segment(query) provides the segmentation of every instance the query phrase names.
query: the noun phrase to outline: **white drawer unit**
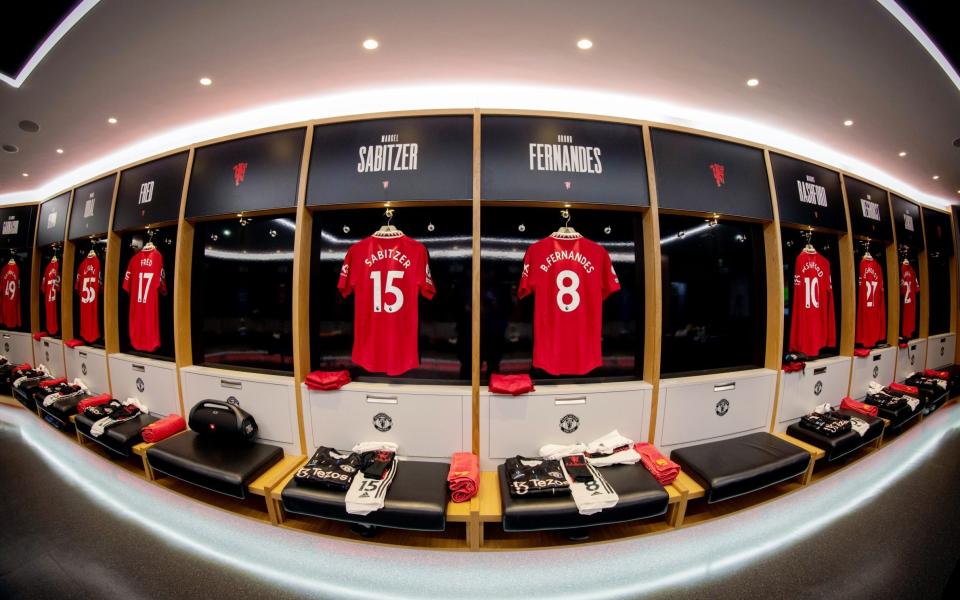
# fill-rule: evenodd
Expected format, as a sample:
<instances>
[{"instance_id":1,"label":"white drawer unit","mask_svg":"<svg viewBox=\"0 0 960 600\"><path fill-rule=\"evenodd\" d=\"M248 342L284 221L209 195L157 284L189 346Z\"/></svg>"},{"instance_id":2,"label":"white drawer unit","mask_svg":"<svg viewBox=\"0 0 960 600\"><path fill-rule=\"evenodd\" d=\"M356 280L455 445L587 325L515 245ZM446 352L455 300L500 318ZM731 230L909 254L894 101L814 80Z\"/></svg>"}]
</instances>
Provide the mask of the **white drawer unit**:
<instances>
[{"instance_id":1,"label":"white drawer unit","mask_svg":"<svg viewBox=\"0 0 960 600\"><path fill-rule=\"evenodd\" d=\"M866 357L853 357L852 372L849 395L856 400L861 400L866 396L869 384L874 381L884 386L888 385L894 381L897 351L898 347L888 347L874 350Z\"/></svg>"},{"instance_id":2,"label":"white drawer unit","mask_svg":"<svg viewBox=\"0 0 960 600\"><path fill-rule=\"evenodd\" d=\"M31 333L22 332L0 331L0 352L11 362L17 364L29 363L34 366L33 342Z\"/></svg>"},{"instance_id":3,"label":"white drawer unit","mask_svg":"<svg viewBox=\"0 0 960 600\"><path fill-rule=\"evenodd\" d=\"M661 380L655 443L664 454L681 447L727 438L769 429L774 401L777 372L769 369L756 369L747 371Z\"/></svg>"},{"instance_id":4,"label":"white drawer unit","mask_svg":"<svg viewBox=\"0 0 960 600\"><path fill-rule=\"evenodd\" d=\"M55 378L59 378L66 377L66 369L64 355L64 349L62 341L58 339L47 337L43 337L38 341L34 340L34 357L37 365L42 364L46 366Z\"/></svg>"},{"instance_id":5,"label":"white drawer unit","mask_svg":"<svg viewBox=\"0 0 960 600\"><path fill-rule=\"evenodd\" d=\"M122 400L129 398L136 398L144 403L152 414L159 415L180 414L180 407L175 364L172 362L119 353L108 355L110 383L113 397Z\"/></svg>"},{"instance_id":6,"label":"white drawer unit","mask_svg":"<svg viewBox=\"0 0 960 600\"><path fill-rule=\"evenodd\" d=\"M258 441L282 447L287 454L303 454L300 444L294 383L293 376L269 375L195 366L180 369L185 415L189 416L190 410L203 400L215 400L235 404L253 416L258 426Z\"/></svg>"},{"instance_id":7,"label":"white drawer unit","mask_svg":"<svg viewBox=\"0 0 960 600\"><path fill-rule=\"evenodd\" d=\"M896 365L895 378L896 382L903 382L910 374L924 369L926 364L927 344L927 339L917 339L909 341L906 348L898 348Z\"/></svg>"},{"instance_id":8,"label":"white drawer unit","mask_svg":"<svg viewBox=\"0 0 960 600\"><path fill-rule=\"evenodd\" d=\"M779 394L778 413L774 430L783 431L792 423L797 421L802 415L810 413L818 404L827 403L838 407L848 390L852 357L839 356L808 362L803 371L781 373Z\"/></svg>"},{"instance_id":9,"label":"white drawer unit","mask_svg":"<svg viewBox=\"0 0 960 600\"><path fill-rule=\"evenodd\" d=\"M303 387L304 423L308 456L320 445L347 450L360 441L383 441L397 443L400 456L447 461L454 452L472 450L472 417L470 388L463 386L418 386L399 384L378 384L353 382L336 391L313 391Z\"/></svg>"},{"instance_id":10,"label":"white drawer unit","mask_svg":"<svg viewBox=\"0 0 960 600\"><path fill-rule=\"evenodd\" d=\"M79 346L74 348L65 347L64 351L66 363L66 377L71 382L78 378L93 394L110 393L106 354L105 350L86 346Z\"/></svg>"},{"instance_id":11,"label":"white drawer unit","mask_svg":"<svg viewBox=\"0 0 960 600\"><path fill-rule=\"evenodd\" d=\"M532 393L515 396L482 392L480 399L480 419L481 469L493 470L507 458L516 455L537 456L540 447L547 444L571 444L579 442L587 443L616 429L623 435L637 441L648 440L653 386L645 382L624 382L605 384L570 385L541 385Z\"/></svg>"},{"instance_id":12,"label":"white drawer unit","mask_svg":"<svg viewBox=\"0 0 960 600\"><path fill-rule=\"evenodd\" d=\"M928 337L928 347L926 364L926 368L938 368L953 365L955 362L955 346L956 334L951 333Z\"/></svg>"}]
</instances>

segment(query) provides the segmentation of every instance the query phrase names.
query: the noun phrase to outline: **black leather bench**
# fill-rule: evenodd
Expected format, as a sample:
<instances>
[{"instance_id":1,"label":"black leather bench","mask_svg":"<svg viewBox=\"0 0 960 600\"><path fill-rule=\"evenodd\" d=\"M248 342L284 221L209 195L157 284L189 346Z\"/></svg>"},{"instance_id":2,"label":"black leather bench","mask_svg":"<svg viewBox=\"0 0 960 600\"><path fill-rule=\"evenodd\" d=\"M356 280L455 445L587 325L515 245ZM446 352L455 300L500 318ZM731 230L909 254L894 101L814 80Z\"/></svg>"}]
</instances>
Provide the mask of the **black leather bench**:
<instances>
[{"instance_id":1,"label":"black leather bench","mask_svg":"<svg viewBox=\"0 0 960 600\"><path fill-rule=\"evenodd\" d=\"M74 424L70 421L70 417L77 414L77 406L82 400L90 397L89 394L82 393L75 396L57 400L48 406L43 406L42 401L37 403L37 408L39 409L44 420L56 428L65 431L74 431Z\"/></svg>"},{"instance_id":2,"label":"black leather bench","mask_svg":"<svg viewBox=\"0 0 960 600\"><path fill-rule=\"evenodd\" d=\"M640 463L633 465L615 465L600 469L602 476L615 490L619 499L617 505L587 516L580 514L572 497L568 495L515 498L510 495L504 464L498 467L502 513L502 524L504 531L534 531L571 529L633 521L659 516L667 512L669 498L668 493Z\"/></svg>"},{"instance_id":3,"label":"black leather bench","mask_svg":"<svg viewBox=\"0 0 960 600\"><path fill-rule=\"evenodd\" d=\"M12 396L28 410L35 413L37 412L37 407L32 395L33 390L38 387L41 380L34 380L36 381L25 382L18 387L12 387ZM50 379L49 377L44 379Z\"/></svg>"},{"instance_id":4,"label":"black leather bench","mask_svg":"<svg viewBox=\"0 0 960 600\"><path fill-rule=\"evenodd\" d=\"M791 436L825 450L825 460L829 462L843 457L877 440L883 434L884 424L881 418L861 414L853 411L839 410L837 414L849 417L857 417L864 421L868 424L868 431L862 436L852 430L836 436L830 437L803 427L796 423L789 426L786 432Z\"/></svg>"},{"instance_id":5,"label":"black leather bench","mask_svg":"<svg viewBox=\"0 0 960 600\"><path fill-rule=\"evenodd\" d=\"M912 410L909 405L905 403L902 407L896 408L878 407L878 416L890 421L888 428L889 431L898 431L914 419L923 413L925 407L925 403L921 397L921 401L915 410Z\"/></svg>"},{"instance_id":6,"label":"black leather bench","mask_svg":"<svg viewBox=\"0 0 960 600\"><path fill-rule=\"evenodd\" d=\"M363 525L425 531L444 531L446 527L447 479L449 463L402 460L398 465L396 473L386 496L383 508L365 515L354 515L346 512L345 501L345 492L300 485L292 478L281 493L281 504L287 513L334 520Z\"/></svg>"},{"instance_id":7,"label":"black leather bench","mask_svg":"<svg viewBox=\"0 0 960 600\"><path fill-rule=\"evenodd\" d=\"M112 426L106 429L100 437L94 437L90 432L97 419L80 413L75 420L77 432L85 438L98 444L113 453L126 458L132 457L132 450L134 446L142 442L141 429L146 426L159 420L158 417L148 414L142 414L132 420Z\"/></svg>"},{"instance_id":8,"label":"black leather bench","mask_svg":"<svg viewBox=\"0 0 960 600\"><path fill-rule=\"evenodd\" d=\"M246 498L248 485L284 458L283 450L279 447L261 443L230 439L220 436L204 435L188 430L156 443L148 449L146 454L149 466L155 471L212 491L239 498Z\"/></svg>"},{"instance_id":9,"label":"black leather bench","mask_svg":"<svg viewBox=\"0 0 960 600\"><path fill-rule=\"evenodd\" d=\"M701 485L705 490L708 503L714 503L744 495L805 474L812 457L807 451L768 433L761 432L730 439L677 449L672 452L671 458L680 465L682 470Z\"/></svg>"}]
</instances>

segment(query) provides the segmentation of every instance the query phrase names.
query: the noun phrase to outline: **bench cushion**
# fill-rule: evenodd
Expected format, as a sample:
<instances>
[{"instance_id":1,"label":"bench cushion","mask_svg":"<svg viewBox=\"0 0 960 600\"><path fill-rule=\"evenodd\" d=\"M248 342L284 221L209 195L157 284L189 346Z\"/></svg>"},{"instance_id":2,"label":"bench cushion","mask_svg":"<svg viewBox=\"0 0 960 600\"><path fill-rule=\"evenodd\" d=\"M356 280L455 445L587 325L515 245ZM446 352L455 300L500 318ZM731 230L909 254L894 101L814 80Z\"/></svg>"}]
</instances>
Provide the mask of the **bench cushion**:
<instances>
[{"instance_id":1,"label":"bench cushion","mask_svg":"<svg viewBox=\"0 0 960 600\"><path fill-rule=\"evenodd\" d=\"M705 488L708 503L718 502L756 491L803 474L808 467L811 456L807 451L768 433L761 432L735 438L686 447L673 451L670 457L682 467L680 468Z\"/></svg>"},{"instance_id":2,"label":"bench cushion","mask_svg":"<svg viewBox=\"0 0 960 600\"><path fill-rule=\"evenodd\" d=\"M878 407L878 416L886 419L890 421L889 430L898 430L918 416L921 415L926 404L921 397L921 401L916 410L911 410L910 406L905 404L899 408L894 409L882 407Z\"/></svg>"},{"instance_id":3,"label":"bench cushion","mask_svg":"<svg viewBox=\"0 0 960 600\"><path fill-rule=\"evenodd\" d=\"M450 466L446 463L403 460L398 463L397 471L388 491L383 508L364 516L348 514L345 507L345 492L299 485L293 478L280 494L284 509L290 513L354 523L413 530L432 531L445 531L445 517L447 501L447 476Z\"/></svg>"},{"instance_id":4,"label":"bench cushion","mask_svg":"<svg viewBox=\"0 0 960 600\"><path fill-rule=\"evenodd\" d=\"M142 442L141 429L146 426L160 419L150 414L142 414L132 420L109 427L100 437L93 437L90 432L97 419L80 413L76 419L75 423L77 431L88 439L121 456L128 457L132 455L132 447Z\"/></svg>"},{"instance_id":5,"label":"bench cushion","mask_svg":"<svg viewBox=\"0 0 960 600\"><path fill-rule=\"evenodd\" d=\"M72 397L55 401L50 406L43 406L42 402L36 404L45 420L56 428L67 431L74 431L74 424L69 420L70 416L77 414L77 406L81 400L90 397L85 392Z\"/></svg>"},{"instance_id":6,"label":"bench cushion","mask_svg":"<svg viewBox=\"0 0 960 600\"><path fill-rule=\"evenodd\" d=\"M825 459L829 462L845 456L870 443L875 440L882 434L884 426L882 418L873 417L846 410L838 410L837 414L849 417L857 417L868 423L868 431L862 436L852 430L836 436L830 437L818 432L807 429L795 423L788 427L787 433L793 437L811 444L826 451Z\"/></svg>"},{"instance_id":7,"label":"bench cushion","mask_svg":"<svg viewBox=\"0 0 960 600\"><path fill-rule=\"evenodd\" d=\"M516 498L510 495L504 465L498 467L502 513L502 526L505 531L529 531L567 529L633 521L662 515L667 511L669 497L666 491L640 463L633 465L618 465L600 468L601 474L617 493L619 500L616 506L591 515L580 515L571 495Z\"/></svg>"},{"instance_id":8,"label":"bench cushion","mask_svg":"<svg viewBox=\"0 0 960 600\"><path fill-rule=\"evenodd\" d=\"M283 458L283 450L279 447L266 444L241 440L231 440L210 436L202 436L192 431L185 431L155 444L147 450L148 464L156 471L213 491L239 498L245 498L249 484Z\"/></svg>"},{"instance_id":9,"label":"bench cushion","mask_svg":"<svg viewBox=\"0 0 960 600\"><path fill-rule=\"evenodd\" d=\"M32 393L33 389L39 386L40 381L38 379L37 381L29 382L23 384L19 387L12 387L12 396L18 401L29 411L36 413L37 409L35 401L33 400Z\"/></svg>"}]
</instances>

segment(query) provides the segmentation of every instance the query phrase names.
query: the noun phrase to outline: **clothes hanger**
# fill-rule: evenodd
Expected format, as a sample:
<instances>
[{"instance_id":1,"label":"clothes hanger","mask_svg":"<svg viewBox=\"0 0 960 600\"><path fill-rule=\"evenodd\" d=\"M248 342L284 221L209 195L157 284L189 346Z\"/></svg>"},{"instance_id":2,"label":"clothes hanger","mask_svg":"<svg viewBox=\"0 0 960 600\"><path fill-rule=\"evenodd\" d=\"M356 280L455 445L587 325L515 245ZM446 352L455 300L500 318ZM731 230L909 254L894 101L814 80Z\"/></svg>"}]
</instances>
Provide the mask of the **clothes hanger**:
<instances>
[{"instance_id":1,"label":"clothes hanger","mask_svg":"<svg viewBox=\"0 0 960 600\"><path fill-rule=\"evenodd\" d=\"M863 260L873 260L873 258L869 250L870 241L868 240L867 240L863 242L864 248L864 253L862 259Z\"/></svg>"},{"instance_id":2,"label":"clothes hanger","mask_svg":"<svg viewBox=\"0 0 960 600\"><path fill-rule=\"evenodd\" d=\"M90 248L87 254L87 258L91 258L96 257L95 247L96 241L97 241L95 236L91 236L90 238L91 244Z\"/></svg>"},{"instance_id":3,"label":"clothes hanger","mask_svg":"<svg viewBox=\"0 0 960 600\"><path fill-rule=\"evenodd\" d=\"M12 248L10 252L10 257L7 264L10 265L14 265L16 264L15 257L15 252Z\"/></svg>"},{"instance_id":4,"label":"clothes hanger","mask_svg":"<svg viewBox=\"0 0 960 600\"><path fill-rule=\"evenodd\" d=\"M812 235L812 231L806 231L801 234L806 240L806 244L803 249L803 253L804 252L812 254L816 254L817 252L815 248L811 243Z\"/></svg>"},{"instance_id":5,"label":"clothes hanger","mask_svg":"<svg viewBox=\"0 0 960 600\"><path fill-rule=\"evenodd\" d=\"M394 210L390 208L387 208L384 213L387 219L387 223L374 233L372 237L383 238L397 238L404 235L402 231L401 231L391 224L392 219L394 214Z\"/></svg>"},{"instance_id":6,"label":"clothes hanger","mask_svg":"<svg viewBox=\"0 0 960 600\"><path fill-rule=\"evenodd\" d=\"M552 237L559 239L576 239L582 237L574 228L569 226L571 218L569 209L563 209L561 212L561 217L565 219L565 224L552 234Z\"/></svg>"},{"instance_id":7,"label":"clothes hanger","mask_svg":"<svg viewBox=\"0 0 960 600\"><path fill-rule=\"evenodd\" d=\"M153 237L157 231L155 230L147 229L148 240L146 244L142 248L143 251L150 251L156 248L152 241Z\"/></svg>"}]
</instances>

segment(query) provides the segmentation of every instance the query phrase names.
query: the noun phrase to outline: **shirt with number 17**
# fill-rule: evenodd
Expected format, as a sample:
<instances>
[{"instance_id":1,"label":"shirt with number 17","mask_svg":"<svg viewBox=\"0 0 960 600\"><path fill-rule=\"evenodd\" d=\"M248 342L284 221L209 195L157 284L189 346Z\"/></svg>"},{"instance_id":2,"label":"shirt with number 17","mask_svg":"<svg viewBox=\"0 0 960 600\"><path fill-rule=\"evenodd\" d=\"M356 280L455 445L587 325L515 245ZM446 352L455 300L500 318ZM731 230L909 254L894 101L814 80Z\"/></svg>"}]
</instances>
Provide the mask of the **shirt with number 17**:
<instances>
[{"instance_id":1,"label":"shirt with number 17","mask_svg":"<svg viewBox=\"0 0 960 600\"><path fill-rule=\"evenodd\" d=\"M130 342L134 349L146 352L154 352L161 344L159 321L159 302L158 295L167 293L162 254L155 249L143 249L130 260L124 277L123 288L130 296L129 323Z\"/></svg>"}]
</instances>

